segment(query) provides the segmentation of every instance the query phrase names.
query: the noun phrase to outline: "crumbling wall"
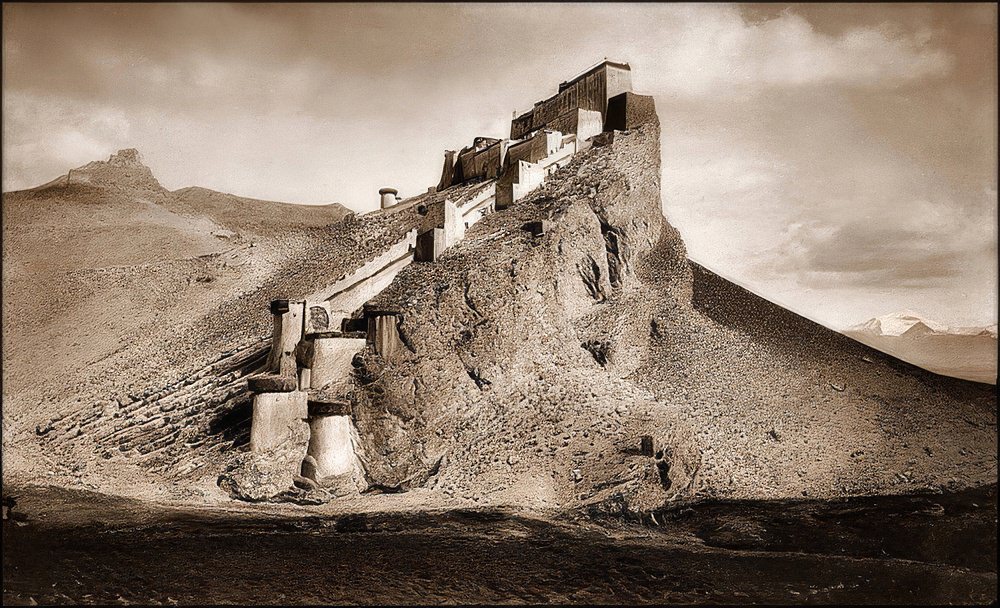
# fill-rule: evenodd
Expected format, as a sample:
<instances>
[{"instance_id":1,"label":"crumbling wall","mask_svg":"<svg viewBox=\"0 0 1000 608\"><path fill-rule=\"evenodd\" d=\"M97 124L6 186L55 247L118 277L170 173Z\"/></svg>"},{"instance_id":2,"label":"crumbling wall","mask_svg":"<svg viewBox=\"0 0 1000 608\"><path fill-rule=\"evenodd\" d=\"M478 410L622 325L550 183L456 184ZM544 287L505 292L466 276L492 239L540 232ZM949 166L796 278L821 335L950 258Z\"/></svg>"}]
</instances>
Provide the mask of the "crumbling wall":
<instances>
[{"instance_id":1,"label":"crumbling wall","mask_svg":"<svg viewBox=\"0 0 1000 608\"><path fill-rule=\"evenodd\" d=\"M413 250L416 245L417 230L410 230L403 238L389 246L381 253L352 272L345 275L330 285L313 293L306 299L310 302L321 303L328 313L328 329L339 331L342 321L347 318L362 305L389 285L401 269L413 261Z\"/></svg>"},{"instance_id":2,"label":"crumbling wall","mask_svg":"<svg viewBox=\"0 0 1000 608\"><path fill-rule=\"evenodd\" d=\"M496 182L488 182L486 186L478 193L463 201L458 201L457 205L462 218L463 225L467 228L473 225L488 214L496 210Z\"/></svg>"},{"instance_id":3,"label":"crumbling wall","mask_svg":"<svg viewBox=\"0 0 1000 608\"><path fill-rule=\"evenodd\" d=\"M501 170L506 150L506 142L498 140L482 149L473 148L465 151L458 157L462 167L462 181L493 179L497 177Z\"/></svg>"},{"instance_id":4,"label":"crumbling wall","mask_svg":"<svg viewBox=\"0 0 1000 608\"><path fill-rule=\"evenodd\" d=\"M496 209L505 209L542 184L545 176L545 171L542 165L521 160L511 165L498 182L496 188Z\"/></svg>"},{"instance_id":5,"label":"crumbling wall","mask_svg":"<svg viewBox=\"0 0 1000 608\"><path fill-rule=\"evenodd\" d=\"M519 161L530 163L537 163L562 148L562 132L547 130L541 130L528 139L511 145L508 151L508 162L511 167Z\"/></svg>"}]
</instances>

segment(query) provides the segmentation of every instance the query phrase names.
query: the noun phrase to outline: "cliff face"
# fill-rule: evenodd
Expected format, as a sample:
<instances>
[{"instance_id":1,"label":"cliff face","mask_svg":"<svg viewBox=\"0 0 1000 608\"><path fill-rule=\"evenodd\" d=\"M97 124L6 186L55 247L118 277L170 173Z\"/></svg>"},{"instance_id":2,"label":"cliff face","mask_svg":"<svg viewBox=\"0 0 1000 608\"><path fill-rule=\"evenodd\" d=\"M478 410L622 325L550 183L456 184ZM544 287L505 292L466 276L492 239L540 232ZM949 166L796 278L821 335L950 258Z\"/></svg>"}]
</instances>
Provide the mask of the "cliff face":
<instances>
[{"instance_id":1,"label":"cliff face","mask_svg":"<svg viewBox=\"0 0 1000 608\"><path fill-rule=\"evenodd\" d=\"M639 447L640 429L622 428L629 416L655 408L652 393L627 380L646 347L650 319L616 314L612 303L644 289L640 277L650 252L657 250L657 272L681 285L690 280L683 244L659 211L658 125L653 123L627 134L619 134L613 145L591 150L551 177L548 185L504 213L488 216L467 233L465 240L434 264L414 264L403 271L392 286L375 299L376 306L402 312L401 334L411 350L401 362L389 363L368 352L359 371L357 420L373 475L382 485L413 485L437 469L440 490L476 498L497 491L552 504L562 503L584 470L589 481L618 474L623 463L620 447ZM689 484L689 463L679 453L671 473L674 493ZM545 234L536 237L523 228L526 223L544 219L551 223ZM681 430L679 424L661 425L663 440L680 445L672 437Z\"/></svg>"}]
</instances>

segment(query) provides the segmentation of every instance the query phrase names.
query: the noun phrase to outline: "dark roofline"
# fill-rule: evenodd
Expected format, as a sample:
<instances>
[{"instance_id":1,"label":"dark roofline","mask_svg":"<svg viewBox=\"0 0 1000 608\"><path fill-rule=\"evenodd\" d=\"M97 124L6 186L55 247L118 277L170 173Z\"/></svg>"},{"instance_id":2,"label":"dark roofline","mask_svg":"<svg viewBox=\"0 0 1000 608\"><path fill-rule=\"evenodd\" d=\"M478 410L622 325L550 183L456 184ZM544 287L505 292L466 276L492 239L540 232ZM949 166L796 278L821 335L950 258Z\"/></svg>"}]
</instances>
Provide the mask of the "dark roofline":
<instances>
[{"instance_id":1,"label":"dark roofline","mask_svg":"<svg viewBox=\"0 0 1000 608\"><path fill-rule=\"evenodd\" d=\"M597 65L571 80L560 83L558 91L561 92L575 83L605 67L614 67L630 71L630 66L626 63L617 62L606 60Z\"/></svg>"},{"instance_id":2,"label":"dark roofline","mask_svg":"<svg viewBox=\"0 0 1000 608\"><path fill-rule=\"evenodd\" d=\"M501 144L505 141L509 141L509 138L484 138L494 140L493 142L483 148L477 149L473 146L465 146L458 155L459 158L467 154L474 154L478 155L484 153L492 148Z\"/></svg>"},{"instance_id":3,"label":"dark roofline","mask_svg":"<svg viewBox=\"0 0 1000 608\"><path fill-rule=\"evenodd\" d=\"M588 76L605 67L614 67L630 71L630 66L626 63L617 62L605 60L576 77L571 80L560 83L557 93L545 99L535 102L532 108L515 117L512 122L524 119L532 114L535 108L548 102L556 98L561 92Z\"/></svg>"}]
</instances>

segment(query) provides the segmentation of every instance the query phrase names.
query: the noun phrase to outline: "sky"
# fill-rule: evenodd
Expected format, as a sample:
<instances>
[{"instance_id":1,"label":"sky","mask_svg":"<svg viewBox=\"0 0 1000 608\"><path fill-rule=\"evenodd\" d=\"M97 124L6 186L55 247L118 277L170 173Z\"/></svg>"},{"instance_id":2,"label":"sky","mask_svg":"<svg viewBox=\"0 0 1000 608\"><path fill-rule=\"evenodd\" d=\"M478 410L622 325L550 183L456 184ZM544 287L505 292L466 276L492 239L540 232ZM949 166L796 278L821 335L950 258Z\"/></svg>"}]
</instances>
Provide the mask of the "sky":
<instances>
[{"instance_id":1,"label":"sky","mask_svg":"<svg viewBox=\"0 0 1000 608\"><path fill-rule=\"evenodd\" d=\"M165 188L196 185L249 197L307 204L338 202L360 212L378 207L378 188L390 185L409 197L438 182L445 149L458 149L478 135L506 137L511 115L554 93L557 85L606 58L631 64L635 92L654 95L662 125L663 213L681 232L693 260L779 304L836 329L908 308L947 325L983 325L997 321L997 6L992 4L430 4L3 4L3 191L33 187L124 147L136 147Z\"/></svg>"}]
</instances>

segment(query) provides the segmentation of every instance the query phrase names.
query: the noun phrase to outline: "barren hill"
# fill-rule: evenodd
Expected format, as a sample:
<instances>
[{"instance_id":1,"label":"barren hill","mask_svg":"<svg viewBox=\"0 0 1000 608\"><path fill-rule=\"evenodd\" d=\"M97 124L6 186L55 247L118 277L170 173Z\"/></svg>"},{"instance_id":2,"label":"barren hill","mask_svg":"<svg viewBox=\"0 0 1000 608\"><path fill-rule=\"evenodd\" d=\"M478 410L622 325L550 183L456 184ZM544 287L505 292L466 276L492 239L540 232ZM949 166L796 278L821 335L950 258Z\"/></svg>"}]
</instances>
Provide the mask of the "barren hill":
<instances>
[{"instance_id":1,"label":"barren hill","mask_svg":"<svg viewBox=\"0 0 1000 608\"><path fill-rule=\"evenodd\" d=\"M196 187L173 192L163 189L135 150L122 150L107 161L94 161L40 187L3 194L3 350L4 424L22 420L33 429L36 418L53 415L56 404L79 393L81 379L96 365L115 354L148 346L161 334L212 309L220 302L266 281L289 255L289 246L305 238L309 228L336 223L349 213L339 205L311 207L247 199ZM147 365L139 359L134 369L118 368L118 374L128 377ZM148 356L161 357L155 350Z\"/></svg>"},{"instance_id":2,"label":"barren hill","mask_svg":"<svg viewBox=\"0 0 1000 608\"><path fill-rule=\"evenodd\" d=\"M371 487L401 491L423 488L454 500L545 506L589 505L601 509L655 509L670 501L701 497L760 498L906 492L924 488L958 488L991 482L996 476L996 401L988 386L940 377L892 358L780 308L687 261L684 243L660 212L659 126L655 122L615 135L613 144L581 152L542 187L506 211L487 215L436 262L410 264L371 305L402 314L401 336L407 348L401 361L391 363L368 349L354 361L354 414ZM245 378L267 352L270 298L303 297L371 259L419 221L419 204L395 212L345 220L333 227L303 228L269 249L215 256L204 266L211 282L186 284L180 295L220 285L227 296L186 301L167 315L141 326L124 347L74 373L79 397L17 395L13 429L19 454L37 450L48 458L43 465L70 480L86 468L89 482L105 489L139 481L212 484L227 462L246 448L250 400ZM175 215L196 191L187 190L160 206ZM535 237L524 226L544 218L552 224ZM141 306L155 309L179 298L172 292ZM231 266L241 262L254 267L253 282ZM301 458L302 445L287 446L289 463ZM419 196L412 204L458 194L451 192ZM133 282L123 293L141 293Z\"/></svg>"}]
</instances>

